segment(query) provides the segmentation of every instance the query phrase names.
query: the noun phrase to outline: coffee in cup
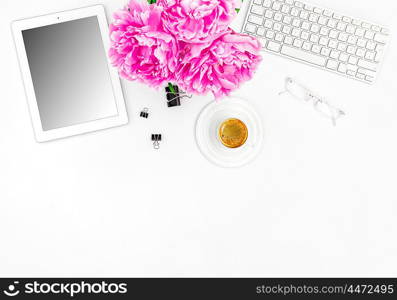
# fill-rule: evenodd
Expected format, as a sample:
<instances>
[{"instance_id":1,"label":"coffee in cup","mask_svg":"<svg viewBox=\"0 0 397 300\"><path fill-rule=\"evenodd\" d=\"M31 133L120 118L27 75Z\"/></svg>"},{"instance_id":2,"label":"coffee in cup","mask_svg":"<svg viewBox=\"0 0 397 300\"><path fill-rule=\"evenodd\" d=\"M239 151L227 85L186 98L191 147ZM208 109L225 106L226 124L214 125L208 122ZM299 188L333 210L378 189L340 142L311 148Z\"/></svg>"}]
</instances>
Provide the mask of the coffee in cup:
<instances>
[{"instance_id":1,"label":"coffee in cup","mask_svg":"<svg viewBox=\"0 0 397 300\"><path fill-rule=\"evenodd\" d=\"M244 145L248 138L248 129L244 122L235 118L231 118L226 120L220 125L218 134L219 138L223 145L229 148L238 148Z\"/></svg>"}]
</instances>

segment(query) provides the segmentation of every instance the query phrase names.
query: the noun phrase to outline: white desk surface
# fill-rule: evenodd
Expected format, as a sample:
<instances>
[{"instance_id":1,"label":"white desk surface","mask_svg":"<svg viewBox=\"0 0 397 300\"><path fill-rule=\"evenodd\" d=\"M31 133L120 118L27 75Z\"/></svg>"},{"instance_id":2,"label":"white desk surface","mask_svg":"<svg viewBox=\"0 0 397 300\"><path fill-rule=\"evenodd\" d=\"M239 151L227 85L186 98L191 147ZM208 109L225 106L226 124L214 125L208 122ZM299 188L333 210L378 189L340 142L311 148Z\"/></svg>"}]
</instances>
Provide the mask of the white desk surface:
<instances>
[{"instance_id":1,"label":"white desk surface","mask_svg":"<svg viewBox=\"0 0 397 300\"><path fill-rule=\"evenodd\" d=\"M166 108L163 94L137 83L123 82L131 123L127 126L43 144L35 144L10 26L12 20L97 4L97 0L17 0L1 0L0 5L1 67L0 140L0 276L393 276L397 275L397 60L396 52L397 20L397 2L388 0L318 0L314 3L387 25L395 34L378 82L370 86L279 57L264 54L261 67L255 78L235 94L251 100L263 118L266 134L265 150L254 163L242 169L229 170L215 167L202 157L195 144L193 130L197 115L211 97L196 97L173 109ZM286 75L297 77L344 109L348 115L336 128L316 114L310 107L288 98L278 99ZM162 133L164 138L160 151L154 151L148 136L152 133ZM103 0L110 17L112 11L124 5L125 0ZM151 115L147 121L137 115L143 107L150 107Z\"/></svg>"}]
</instances>

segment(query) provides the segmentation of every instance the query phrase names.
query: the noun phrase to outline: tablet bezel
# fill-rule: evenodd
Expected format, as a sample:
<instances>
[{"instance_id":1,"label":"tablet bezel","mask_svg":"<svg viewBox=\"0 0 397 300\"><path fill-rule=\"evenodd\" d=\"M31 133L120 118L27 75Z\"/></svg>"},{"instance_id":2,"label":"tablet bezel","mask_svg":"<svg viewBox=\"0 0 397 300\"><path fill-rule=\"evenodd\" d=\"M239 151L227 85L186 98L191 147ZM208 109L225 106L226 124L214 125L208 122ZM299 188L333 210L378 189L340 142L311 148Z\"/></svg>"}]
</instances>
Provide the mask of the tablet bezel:
<instances>
[{"instance_id":1,"label":"tablet bezel","mask_svg":"<svg viewBox=\"0 0 397 300\"><path fill-rule=\"evenodd\" d=\"M23 38L23 31L29 29L61 23L91 17L97 17L104 47L105 53L110 47L110 42L108 25L104 8L101 4L94 6L37 17L13 22L12 27L23 79L31 117L36 139L39 143L86 133L109 128L124 125L128 123L128 117L127 113L119 76L117 70L113 68L107 54L106 57L114 94L114 99L116 102L118 114L117 116L87 122L62 128L45 131L43 129L31 74L26 51Z\"/></svg>"}]
</instances>

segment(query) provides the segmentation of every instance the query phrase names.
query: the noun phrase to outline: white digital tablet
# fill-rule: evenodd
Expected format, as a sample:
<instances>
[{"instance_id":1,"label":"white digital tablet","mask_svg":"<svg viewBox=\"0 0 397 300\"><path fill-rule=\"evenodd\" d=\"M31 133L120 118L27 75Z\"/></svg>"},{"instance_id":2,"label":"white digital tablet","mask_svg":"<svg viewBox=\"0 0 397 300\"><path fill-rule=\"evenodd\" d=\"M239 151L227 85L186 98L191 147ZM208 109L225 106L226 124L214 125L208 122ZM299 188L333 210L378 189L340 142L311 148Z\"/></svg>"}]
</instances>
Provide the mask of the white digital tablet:
<instances>
[{"instance_id":1,"label":"white digital tablet","mask_svg":"<svg viewBox=\"0 0 397 300\"><path fill-rule=\"evenodd\" d=\"M33 125L37 142L42 142L117 126L129 123L119 78L117 70L112 67L107 55L110 44L107 21L103 6L96 6L48 15L14 22L12 26Z\"/></svg>"}]
</instances>

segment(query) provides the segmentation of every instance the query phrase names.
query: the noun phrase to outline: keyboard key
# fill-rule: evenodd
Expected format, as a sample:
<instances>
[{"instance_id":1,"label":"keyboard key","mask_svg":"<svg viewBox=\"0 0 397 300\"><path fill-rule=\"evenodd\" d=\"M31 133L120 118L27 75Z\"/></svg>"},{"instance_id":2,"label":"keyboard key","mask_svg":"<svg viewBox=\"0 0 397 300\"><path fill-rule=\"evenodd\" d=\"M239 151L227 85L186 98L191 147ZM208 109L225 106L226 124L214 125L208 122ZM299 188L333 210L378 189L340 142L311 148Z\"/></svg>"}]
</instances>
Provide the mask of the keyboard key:
<instances>
[{"instance_id":1,"label":"keyboard key","mask_svg":"<svg viewBox=\"0 0 397 300\"><path fill-rule=\"evenodd\" d=\"M327 24L329 19L323 16L320 16L318 22L320 25L325 25Z\"/></svg>"},{"instance_id":2,"label":"keyboard key","mask_svg":"<svg viewBox=\"0 0 397 300\"><path fill-rule=\"evenodd\" d=\"M340 51L345 52L347 48L348 45L344 43L339 43L337 49Z\"/></svg>"},{"instance_id":3,"label":"keyboard key","mask_svg":"<svg viewBox=\"0 0 397 300\"><path fill-rule=\"evenodd\" d=\"M311 26L312 25L308 22L304 21L303 23L302 21L301 28L304 30L309 30Z\"/></svg>"},{"instance_id":4,"label":"keyboard key","mask_svg":"<svg viewBox=\"0 0 397 300\"><path fill-rule=\"evenodd\" d=\"M279 22L283 19L283 15L280 13L275 13L273 18L274 20Z\"/></svg>"},{"instance_id":5,"label":"keyboard key","mask_svg":"<svg viewBox=\"0 0 397 300\"><path fill-rule=\"evenodd\" d=\"M331 28L336 28L338 22L337 21L333 19L329 19L327 26Z\"/></svg>"},{"instance_id":6,"label":"keyboard key","mask_svg":"<svg viewBox=\"0 0 397 300\"><path fill-rule=\"evenodd\" d=\"M333 16L334 19L338 20L342 20L342 16L340 14L336 13L334 13Z\"/></svg>"},{"instance_id":7,"label":"keyboard key","mask_svg":"<svg viewBox=\"0 0 397 300\"><path fill-rule=\"evenodd\" d=\"M372 41L368 41L366 45L366 48L369 50L374 50L376 46L376 43Z\"/></svg>"},{"instance_id":8,"label":"keyboard key","mask_svg":"<svg viewBox=\"0 0 397 300\"><path fill-rule=\"evenodd\" d=\"M354 34L356 30L356 27L353 25L348 25L346 28L346 32L349 34Z\"/></svg>"},{"instance_id":9,"label":"keyboard key","mask_svg":"<svg viewBox=\"0 0 397 300\"><path fill-rule=\"evenodd\" d=\"M350 35L347 41L347 42L352 45L356 45L357 43L358 38L356 36Z\"/></svg>"},{"instance_id":10,"label":"keyboard key","mask_svg":"<svg viewBox=\"0 0 397 300\"><path fill-rule=\"evenodd\" d=\"M385 44L387 41L388 37L386 35L377 33L374 38L375 41L380 43Z\"/></svg>"},{"instance_id":11,"label":"keyboard key","mask_svg":"<svg viewBox=\"0 0 397 300\"><path fill-rule=\"evenodd\" d=\"M367 60L371 60L371 61L375 59L376 54L377 53L368 51L365 56L365 57Z\"/></svg>"},{"instance_id":12,"label":"keyboard key","mask_svg":"<svg viewBox=\"0 0 397 300\"><path fill-rule=\"evenodd\" d=\"M254 4L261 5L262 5L262 0L254 0Z\"/></svg>"},{"instance_id":13,"label":"keyboard key","mask_svg":"<svg viewBox=\"0 0 397 300\"><path fill-rule=\"evenodd\" d=\"M354 56L350 56L349 59L349 63L353 65L356 65L358 62L358 58Z\"/></svg>"},{"instance_id":14,"label":"keyboard key","mask_svg":"<svg viewBox=\"0 0 397 300\"><path fill-rule=\"evenodd\" d=\"M277 33L275 37L275 40L279 42L282 42L284 38L284 35L280 33Z\"/></svg>"},{"instance_id":15,"label":"keyboard key","mask_svg":"<svg viewBox=\"0 0 397 300\"><path fill-rule=\"evenodd\" d=\"M347 65L343 63L340 63L338 69L338 71L345 74L347 71Z\"/></svg>"},{"instance_id":16,"label":"keyboard key","mask_svg":"<svg viewBox=\"0 0 397 300\"><path fill-rule=\"evenodd\" d=\"M374 31L379 32L381 31L381 28L378 26L374 25L370 28Z\"/></svg>"},{"instance_id":17,"label":"keyboard key","mask_svg":"<svg viewBox=\"0 0 397 300\"><path fill-rule=\"evenodd\" d=\"M299 39L295 39L293 45L294 46L298 48L301 48L303 44L303 41Z\"/></svg>"},{"instance_id":18,"label":"keyboard key","mask_svg":"<svg viewBox=\"0 0 397 300\"><path fill-rule=\"evenodd\" d=\"M356 54L358 57L363 57L361 58L365 57L366 50L362 48L358 48L360 49L357 49Z\"/></svg>"},{"instance_id":19,"label":"keyboard key","mask_svg":"<svg viewBox=\"0 0 397 300\"><path fill-rule=\"evenodd\" d=\"M265 8L263 6L253 5L251 9L252 14L253 13L261 16L264 15L265 11Z\"/></svg>"},{"instance_id":20,"label":"keyboard key","mask_svg":"<svg viewBox=\"0 0 397 300\"><path fill-rule=\"evenodd\" d=\"M284 43L290 45L292 45L294 40L291 36L286 36L284 40Z\"/></svg>"},{"instance_id":21,"label":"keyboard key","mask_svg":"<svg viewBox=\"0 0 397 300\"><path fill-rule=\"evenodd\" d=\"M296 1L295 4L296 7L303 8L304 6L304 4L302 2Z\"/></svg>"},{"instance_id":22,"label":"keyboard key","mask_svg":"<svg viewBox=\"0 0 397 300\"><path fill-rule=\"evenodd\" d=\"M338 42L335 40L330 40L328 44L328 47L334 49L336 49L338 45Z\"/></svg>"},{"instance_id":23,"label":"keyboard key","mask_svg":"<svg viewBox=\"0 0 397 300\"><path fill-rule=\"evenodd\" d=\"M309 51L311 50L312 46L312 44L308 42L304 42L302 46L302 49Z\"/></svg>"},{"instance_id":24,"label":"keyboard key","mask_svg":"<svg viewBox=\"0 0 397 300\"><path fill-rule=\"evenodd\" d=\"M273 22L269 20L266 20L264 24L264 28L265 27L269 29L273 28Z\"/></svg>"},{"instance_id":25,"label":"keyboard key","mask_svg":"<svg viewBox=\"0 0 397 300\"><path fill-rule=\"evenodd\" d=\"M328 36L330 30L328 29L330 28L325 27L323 27L321 28L319 33L324 36Z\"/></svg>"},{"instance_id":26,"label":"keyboard key","mask_svg":"<svg viewBox=\"0 0 397 300\"><path fill-rule=\"evenodd\" d=\"M310 34L308 32L304 31L301 33L301 38L304 40L308 40L310 36Z\"/></svg>"},{"instance_id":27,"label":"keyboard key","mask_svg":"<svg viewBox=\"0 0 397 300\"><path fill-rule=\"evenodd\" d=\"M273 11L269 10L266 10L265 14L265 18L270 19L272 19L274 14Z\"/></svg>"},{"instance_id":28,"label":"keyboard key","mask_svg":"<svg viewBox=\"0 0 397 300\"><path fill-rule=\"evenodd\" d=\"M359 37L363 37L365 32L365 30L361 28L357 28L355 34L355 35Z\"/></svg>"},{"instance_id":29,"label":"keyboard key","mask_svg":"<svg viewBox=\"0 0 397 300\"><path fill-rule=\"evenodd\" d=\"M321 46L314 44L312 47L311 51L318 54L318 52L319 54L321 50Z\"/></svg>"},{"instance_id":30,"label":"keyboard key","mask_svg":"<svg viewBox=\"0 0 397 300\"><path fill-rule=\"evenodd\" d=\"M313 11L317 14L321 15L323 13L323 9L315 7Z\"/></svg>"},{"instance_id":31,"label":"keyboard key","mask_svg":"<svg viewBox=\"0 0 397 300\"><path fill-rule=\"evenodd\" d=\"M272 3L272 1L270 0L264 0L263 6L267 8L270 8Z\"/></svg>"},{"instance_id":32,"label":"keyboard key","mask_svg":"<svg viewBox=\"0 0 397 300\"><path fill-rule=\"evenodd\" d=\"M354 76L355 76L356 72L350 71L352 70L347 70L347 75Z\"/></svg>"},{"instance_id":33,"label":"keyboard key","mask_svg":"<svg viewBox=\"0 0 397 300\"><path fill-rule=\"evenodd\" d=\"M380 61L383 56L384 51L384 47L379 45L377 45L376 49L376 53L375 62L380 62Z\"/></svg>"},{"instance_id":34,"label":"keyboard key","mask_svg":"<svg viewBox=\"0 0 397 300\"><path fill-rule=\"evenodd\" d=\"M292 20L293 19L289 16L284 16L283 21L284 24L291 24Z\"/></svg>"},{"instance_id":35,"label":"keyboard key","mask_svg":"<svg viewBox=\"0 0 397 300\"><path fill-rule=\"evenodd\" d=\"M319 44L324 46L328 45L329 41L329 39L325 37L321 37L319 41Z\"/></svg>"},{"instance_id":36,"label":"keyboard key","mask_svg":"<svg viewBox=\"0 0 397 300\"><path fill-rule=\"evenodd\" d=\"M320 26L316 24L313 24L310 29L311 32L315 33L319 32L320 28Z\"/></svg>"},{"instance_id":37,"label":"keyboard key","mask_svg":"<svg viewBox=\"0 0 397 300\"><path fill-rule=\"evenodd\" d=\"M368 29L365 33L364 37L367 39L372 40L374 38L375 34L375 32L369 30Z\"/></svg>"},{"instance_id":38,"label":"keyboard key","mask_svg":"<svg viewBox=\"0 0 397 300\"><path fill-rule=\"evenodd\" d=\"M301 23L302 22L298 19L293 19L292 24L294 27L300 27Z\"/></svg>"},{"instance_id":39,"label":"keyboard key","mask_svg":"<svg viewBox=\"0 0 397 300\"><path fill-rule=\"evenodd\" d=\"M388 35L389 35L389 30L385 28L382 28L381 31L383 34Z\"/></svg>"},{"instance_id":40,"label":"keyboard key","mask_svg":"<svg viewBox=\"0 0 397 300\"><path fill-rule=\"evenodd\" d=\"M298 9L294 7L293 9L292 7L290 14L295 17L297 17L299 14L299 10Z\"/></svg>"},{"instance_id":41,"label":"keyboard key","mask_svg":"<svg viewBox=\"0 0 397 300\"><path fill-rule=\"evenodd\" d=\"M371 27L371 25L365 22L364 23L363 22L361 26L366 29L370 29Z\"/></svg>"},{"instance_id":42,"label":"keyboard key","mask_svg":"<svg viewBox=\"0 0 397 300\"><path fill-rule=\"evenodd\" d=\"M318 43L318 42L320 38L318 35L314 34L313 33L310 37L310 41L313 43Z\"/></svg>"},{"instance_id":43,"label":"keyboard key","mask_svg":"<svg viewBox=\"0 0 397 300\"><path fill-rule=\"evenodd\" d=\"M269 39L273 39L275 35L275 32L270 30L268 30L266 34L266 37Z\"/></svg>"},{"instance_id":44,"label":"keyboard key","mask_svg":"<svg viewBox=\"0 0 397 300\"><path fill-rule=\"evenodd\" d=\"M306 11L301 11L300 16L301 19L307 20L309 16L309 13Z\"/></svg>"},{"instance_id":45,"label":"keyboard key","mask_svg":"<svg viewBox=\"0 0 397 300\"><path fill-rule=\"evenodd\" d=\"M357 26L361 26L362 22L360 20L354 19L353 18L352 24Z\"/></svg>"},{"instance_id":46,"label":"keyboard key","mask_svg":"<svg viewBox=\"0 0 397 300\"><path fill-rule=\"evenodd\" d=\"M335 60L328 60L328 62L326 66L327 68L332 70L336 70L338 66L338 62Z\"/></svg>"},{"instance_id":47,"label":"keyboard key","mask_svg":"<svg viewBox=\"0 0 397 300\"><path fill-rule=\"evenodd\" d=\"M347 62L349 57L348 54L342 52L339 57L339 60L343 62Z\"/></svg>"},{"instance_id":48,"label":"keyboard key","mask_svg":"<svg viewBox=\"0 0 397 300\"><path fill-rule=\"evenodd\" d=\"M250 33L254 33L256 32L256 28L257 28L255 25L251 24L247 24L245 27L245 31Z\"/></svg>"},{"instance_id":49,"label":"keyboard key","mask_svg":"<svg viewBox=\"0 0 397 300\"><path fill-rule=\"evenodd\" d=\"M249 22L254 24L261 25L263 24L263 18L255 15L250 15L248 19Z\"/></svg>"},{"instance_id":50,"label":"keyboard key","mask_svg":"<svg viewBox=\"0 0 397 300\"><path fill-rule=\"evenodd\" d=\"M334 59L338 59L340 55L340 51L332 50L330 54L330 57Z\"/></svg>"},{"instance_id":51,"label":"keyboard key","mask_svg":"<svg viewBox=\"0 0 397 300\"><path fill-rule=\"evenodd\" d=\"M341 31L345 31L345 30L347 26L347 24L342 22L339 22L337 25L337 29Z\"/></svg>"},{"instance_id":52,"label":"keyboard key","mask_svg":"<svg viewBox=\"0 0 397 300\"><path fill-rule=\"evenodd\" d=\"M349 17L346 17L346 16L342 18L343 21L347 23L351 23L352 21L353 20Z\"/></svg>"},{"instance_id":53,"label":"keyboard key","mask_svg":"<svg viewBox=\"0 0 397 300\"><path fill-rule=\"evenodd\" d=\"M365 47L367 42L366 40L360 38L359 40L358 38L357 45L359 47Z\"/></svg>"},{"instance_id":54,"label":"keyboard key","mask_svg":"<svg viewBox=\"0 0 397 300\"><path fill-rule=\"evenodd\" d=\"M347 49L347 53L354 54L356 53L357 49L357 47L355 46L348 46Z\"/></svg>"},{"instance_id":55,"label":"keyboard key","mask_svg":"<svg viewBox=\"0 0 397 300\"><path fill-rule=\"evenodd\" d=\"M290 11L290 7L287 5L283 5L281 9L281 12L285 14L288 14Z\"/></svg>"},{"instance_id":56,"label":"keyboard key","mask_svg":"<svg viewBox=\"0 0 397 300\"><path fill-rule=\"evenodd\" d=\"M365 79L365 75L360 73L358 73L357 72L356 77L363 80Z\"/></svg>"},{"instance_id":57,"label":"keyboard key","mask_svg":"<svg viewBox=\"0 0 397 300\"><path fill-rule=\"evenodd\" d=\"M343 32L341 32L338 37L338 40L344 42L346 42L348 39L348 34L347 34Z\"/></svg>"},{"instance_id":58,"label":"keyboard key","mask_svg":"<svg viewBox=\"0 0 397 300\"><path fill-rule=\"evenodd\" d=\"M296 37L300 37L301 33L301 30L297 28L294 28L292 31L292 36Z\"/></svg>"},{"instance_id":59,"label":"keyboard key","mask_svg":"<svg viewBox=\"0 0 397 300\"><path fill-rule=\"evenodd\" d=\"M283 24L278 23L274 23L273 28L275 31L281 31L283 26L281 25Z\"/></svg>"},{"instance_id":60,"label":"keyboard key","mask_svg":"<svg viewBox=\"0 0 397 300\"><path fill-rule=\"evenodd\" d=\"M331 50L325 47L324 46L321 50L320 54L324 56L327 56L327 58L330 54Z\"/></svg>"},{"instance_id":61,"label":"keyboard key","mask_svg":"<svg viewBox=\"0 0 397 300\"><path fill-rule=\"evenodd\" d=\"M268 46L267 44L267 49L275 52L279 52L281 47L281 45L282 44L278 43L272 41L269 41Z\"/></svg>"},{"instance_id":62,"label":"keyboard key","mask_svg":"<svg viewBox=\"0 0 397 300\"><path fill-rule=\"evenodd\" d=\"M359 68L355 65L349 64L347 66L348 70L353 72L356 73L358 69Z\"/></svg>"},{"instance_id":63,"label":"keyboard key","mask_svg":"<svg viewBox=\"0 0 397 300\"><path fill-rule=\"evenodd\" d=\"M334 39L338 39L337 38L339 34L339 32L335 30L331 30L329 34L329 37Z\"/></svg>"},{"instance_id":64,"label":"keyboard key","mask_svg":"<svg viewBox=\"0 0 397 300\"><path fill-rule=\"evenodd\" d=\"M264 36L266 31L263 27L259 27L257 30L257 35L262 36Z\"/></svg>"},{"instance_id":65,"label":"keyboard key","mask_svg":"<svg viewBox=\"0 0 397 300\"><path fill-rule=\"evenodd\" d=\"M280 10L281 6L281 3L277 1L274 1L272 6L273 10L277 11Z\"/></svg>"},{"instance_id":66,"label":"keyboard key","mask_svg":"<svg viewBox=\"0 0 397 300\"><path fill-rule=\"evenodd\" d=\"M360 66L360 67L374 71L376 71L378 66L378 64L376 63L369 62L365 60L361 59L360 58L358 62L358 66Z\"/></svg>"},{"instance_id":67,"label":"keyboard key","mask_svg":"<svg viewBox=\"0 0 397 300\"><path fill-rule=\"evenodd\" d=\"M284 45L281 50L281 53L288 56L304 61L310 63L320 66L325 66L326 60L326 58L311 53L303 50Z\"/></svg>"},{"instance_id":68,"label":"keyboard key","mask_svg":"<svg viewBox=\"0 0 397 300\"><path fill-rule=\"evenodd\" d=\"M288 33L289 35L292 29L290 26L284 26L282 30L283 33L288 35Z\"/></svg>"},{"instance_id":69,"label":"keyboard key","mask_svg":"<svg viewBox=\"0 0 397 300\"><path fill-rule=\"evenodd\" d=\"M317 22L319 17L317 14L310 14L309 19L309 21L313 22Z\"/></svg>"}]
</instances>

